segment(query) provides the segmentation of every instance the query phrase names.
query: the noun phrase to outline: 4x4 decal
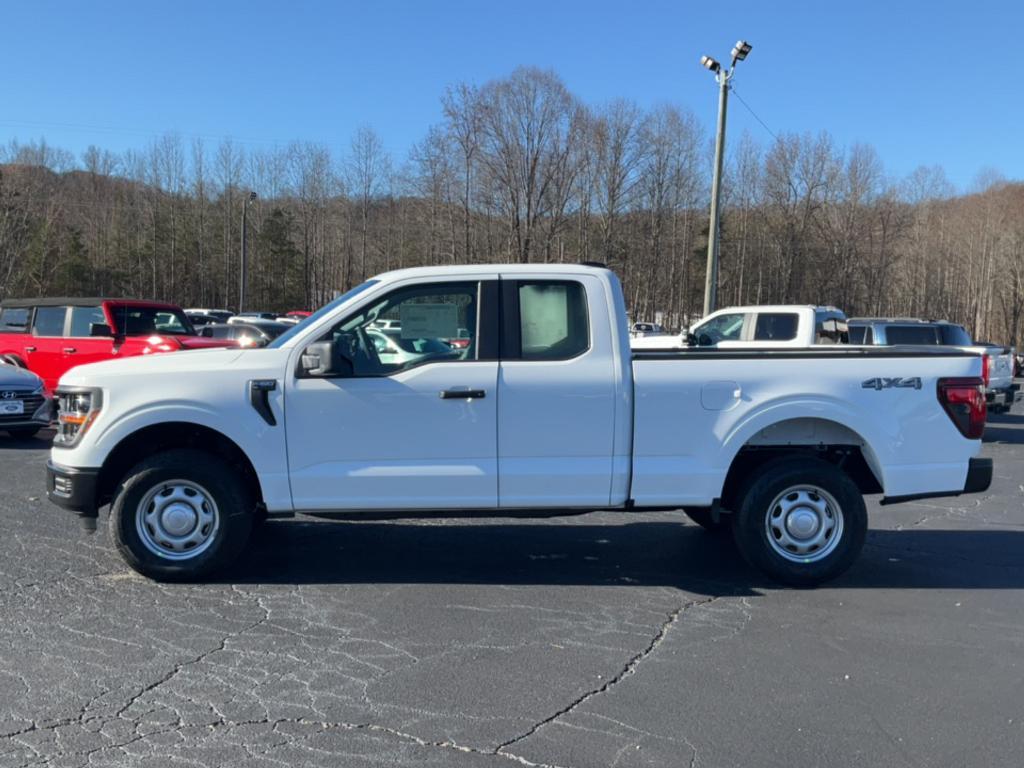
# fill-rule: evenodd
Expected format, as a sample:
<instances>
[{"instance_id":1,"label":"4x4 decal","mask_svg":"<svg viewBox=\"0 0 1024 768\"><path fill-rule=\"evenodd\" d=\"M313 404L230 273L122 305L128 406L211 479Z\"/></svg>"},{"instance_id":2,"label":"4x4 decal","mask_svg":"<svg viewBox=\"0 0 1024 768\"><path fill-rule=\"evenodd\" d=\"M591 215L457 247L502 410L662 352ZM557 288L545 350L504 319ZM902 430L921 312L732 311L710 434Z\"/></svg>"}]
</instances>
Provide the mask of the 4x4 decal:
<instances>
[{"instance_id":1,"label":"4x4 decal","mask_svg":"<svg viewBox=\"0 0 1024 768\"><path fill-rule=\"evenodd\" d=\"M866 380L862 382L862 388L879 390L895 388L910 388L919 390L923 387L920 377L913 377L905 378L897 377L893 378L881 377L877 377Z\"/></svg>"}]
</instances>

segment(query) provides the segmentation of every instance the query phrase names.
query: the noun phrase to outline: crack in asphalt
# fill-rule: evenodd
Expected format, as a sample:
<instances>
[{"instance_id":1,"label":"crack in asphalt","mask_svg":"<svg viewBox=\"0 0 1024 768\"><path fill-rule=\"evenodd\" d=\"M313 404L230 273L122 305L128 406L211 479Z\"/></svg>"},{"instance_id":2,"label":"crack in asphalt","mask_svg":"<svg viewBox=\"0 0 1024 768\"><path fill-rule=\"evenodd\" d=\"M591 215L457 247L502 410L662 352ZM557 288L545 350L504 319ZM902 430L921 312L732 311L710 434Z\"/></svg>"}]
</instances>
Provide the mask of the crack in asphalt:
<instances>
[{"instance_id":1,"label":"crack in asphalt","mask_svg":"<svg viewBox=\"0 0 1024 768\"><path fill-rule=\"evenodd\" d=\"M644 649L632 656L620 672L602 685L585 693L560 710L536 723L523 733L498 745L495 750L495 754L505 754L503 750L530 737L547 725L567 715L591 699L607 692L623 680L635 673L640 664L658 648L683 613L695 607L707 606L721 598L717 596L699 600L688 601L671 611L652 640ZM696 759L696 749L692 759Z\"/></svg>"}]
</instances>

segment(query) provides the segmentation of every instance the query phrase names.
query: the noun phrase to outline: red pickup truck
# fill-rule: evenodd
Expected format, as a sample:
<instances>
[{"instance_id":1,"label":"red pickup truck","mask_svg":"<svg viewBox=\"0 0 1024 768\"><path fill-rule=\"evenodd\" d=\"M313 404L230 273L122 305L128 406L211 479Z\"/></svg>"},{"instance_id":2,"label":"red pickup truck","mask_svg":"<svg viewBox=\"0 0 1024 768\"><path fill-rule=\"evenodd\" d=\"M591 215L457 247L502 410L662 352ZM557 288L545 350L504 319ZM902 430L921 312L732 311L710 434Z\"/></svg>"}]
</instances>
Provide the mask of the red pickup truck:
<instances>
[{"instance_id":1,"label":"red pickup truck","mask_svg":"<svg viewBox=\"0 0 1024 768\"><path fill-rule=\"evenodd\" d=\"M204 338L197 335L181 309L173 304L149 301L91 298L44 298L40 299L11 299L0 302L0 358L34 372L41 377L47 390L52 391L64 373L77 365L137 355L212 347L236 346L235 342Z\"/></svg>"}]
</instances>

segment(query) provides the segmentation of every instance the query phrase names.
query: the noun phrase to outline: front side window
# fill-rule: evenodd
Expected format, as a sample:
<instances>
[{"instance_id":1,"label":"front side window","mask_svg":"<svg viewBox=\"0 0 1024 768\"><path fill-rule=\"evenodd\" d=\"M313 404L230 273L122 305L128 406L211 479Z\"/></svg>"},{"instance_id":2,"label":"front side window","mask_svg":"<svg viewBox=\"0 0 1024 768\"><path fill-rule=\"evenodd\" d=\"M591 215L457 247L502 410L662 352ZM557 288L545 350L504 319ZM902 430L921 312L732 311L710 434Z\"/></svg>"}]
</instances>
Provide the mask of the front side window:
<instances>
[{"instance_id":1,"label":"front side window","mask_svg":"<svg viewBox=\"0 0 1024 768\"><path fill-rule=\"evenodd\" d=\"M723 341L740 341L746 314L740 313L728 313L710 319L704 323L695 327L693 332L696 337L698 346L713 346Z\"/></svg>"},{"instance_id":2,"label":"front side window","mask_svg":"<svg viewBox=\"0 0 1024 768\"><path fill-rule=\"evenodd\" d=\"M565 360L584 353L590 346L586 297L583 285L573 281L524 281L519 284L519 303L522 360Z\"/></svg>"},{"instance_id":3,"label":"front side window","mask_svg":"<svg viewBox=\"0 0 1024 768\"><path fill-rule=\"evenodd\" d=\"M98 306L94 307L71 307L71 324L70 337L90 337L92 334L92 325L105 325L107 321L101 307Z\"/></svg>"},{"instance_id":4,"label":"front side window","mask_svg":"<svg viewBox=\"0 0 1024 768\"><path fill-rule=\"evenodd\" d=\"M423 284L395 290L341 322L331 332L330 336L341 352L352 363L354 376L385 376L428 363L473 360L477 359L478 299L478 284L473 282Z\"/></svg>"},{"instance_id":5,"label":"front side window","mask_svg":"<svg viewBox=\"0 0 1024 768\"><path fill-rule=\"evenodd\" d=\"M797 334L798 319L796 313L759 313L756 319L754 341L789 341L795 339Z\"/></svg>"},{"instance_id":6,"label":"front side window","mask_svg":"<svg viewBox=\"0 0 1024 768\"><path fill-rule=\"evenodd\" d=\"M33 328L34 336L57 337L62 337L64 333L64 326L67 309L67 307L40 307L36 310Z\"/></svg>"}]
</instances>

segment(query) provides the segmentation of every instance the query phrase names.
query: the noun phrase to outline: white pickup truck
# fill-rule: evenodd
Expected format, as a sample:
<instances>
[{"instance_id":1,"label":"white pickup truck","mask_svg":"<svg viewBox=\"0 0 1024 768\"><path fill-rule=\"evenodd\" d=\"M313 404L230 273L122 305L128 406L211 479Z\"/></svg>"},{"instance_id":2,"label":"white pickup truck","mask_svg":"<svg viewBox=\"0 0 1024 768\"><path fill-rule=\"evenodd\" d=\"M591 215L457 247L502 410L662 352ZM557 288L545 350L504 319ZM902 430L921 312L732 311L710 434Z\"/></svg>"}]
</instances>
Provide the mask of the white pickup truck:
<instances>
[{"instance_id":1,"label":"white pickup truck","mask_svg":"<svg viewBox=\"0 0 1024 768\"><path fill-rule=\"evenodd\" d=\"M633 350L660 349L680 349L690 347L699 347L725 349L747 349L793 347L808 347L813 345L844 343L847 339L846 315L835 307L804 305L758 305L723 308L707 315L682 334L638 337L632 339L631 346Z\"/></svg>"},{"instance_id":2,"label":"white pickup truck","mask_svg":"<svg viewBox=\"0 0 1024 768\"><path fill-rule=\"evenodd\" d=\"M883 502L984 491L991 481L992 460L978 458L985 417L980 358L954 349L844 348L631 353L622 288L612 271L572 265L474 266L404 269L382 275L345 294L262 349L225 349L126 359L76 367L59 382L59 428L48 464L48 498L94 521L99 508L110 503L109 531L127 563L156 579L197 579L234 559L261 518L301 513L491 514L607 509L682 509L707 528L730 525L743 556L774 578L794 585L812 585L839 575L855 561L868 527L862 494L883 493ZM445 344L461 329L468 329L468 346ZM385 346L370 338L370 331L390 336Z\"/></svg>"}]
</instances>

